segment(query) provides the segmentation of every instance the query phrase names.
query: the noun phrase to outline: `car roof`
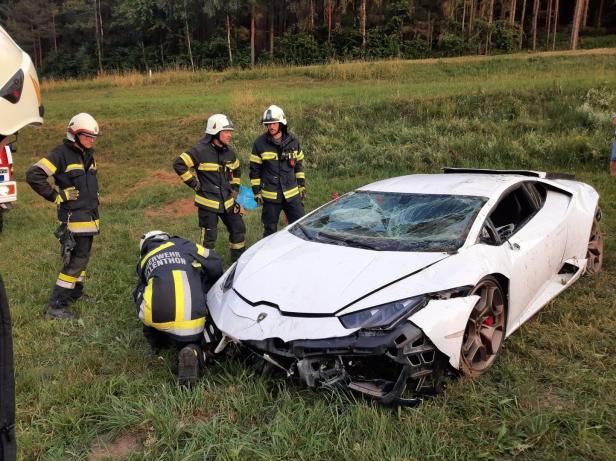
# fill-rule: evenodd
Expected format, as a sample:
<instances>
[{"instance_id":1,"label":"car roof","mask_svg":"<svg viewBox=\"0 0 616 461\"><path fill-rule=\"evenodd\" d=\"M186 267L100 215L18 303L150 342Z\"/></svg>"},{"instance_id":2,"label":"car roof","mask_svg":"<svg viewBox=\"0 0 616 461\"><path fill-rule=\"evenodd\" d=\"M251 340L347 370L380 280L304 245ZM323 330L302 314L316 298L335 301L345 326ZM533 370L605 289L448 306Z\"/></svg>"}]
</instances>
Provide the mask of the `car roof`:
<instances>
[{"instance_id":1,"label":"car roof","mask_svg":"<svg viewBox=\"0 0 616 461\"><path fill-rule=\"evenodd\" d=\"M532 179L527 176L514 174L489 174L467 173L449 173L445 174L419 174L390 178L369 184L358 189L360 191L367 191L401 193L441 194L491 197L498 195L504 190L515 184Z\"/></svg>"}]
</instances>

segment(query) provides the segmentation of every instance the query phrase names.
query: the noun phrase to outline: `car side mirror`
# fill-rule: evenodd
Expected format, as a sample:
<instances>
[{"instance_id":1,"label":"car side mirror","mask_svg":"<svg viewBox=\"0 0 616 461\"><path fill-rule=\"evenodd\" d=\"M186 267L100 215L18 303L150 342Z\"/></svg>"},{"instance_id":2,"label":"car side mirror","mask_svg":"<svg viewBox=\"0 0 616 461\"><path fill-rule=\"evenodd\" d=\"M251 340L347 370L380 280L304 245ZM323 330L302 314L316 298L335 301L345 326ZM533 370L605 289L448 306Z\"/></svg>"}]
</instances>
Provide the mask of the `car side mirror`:
<instances>
[{"instance_id":1,"label":"car side mirror","mask_svg":"<svg viewBox=\"0 0 616 461\"><path fill-rule=\"evenodd\" d=\"M513 233L515 227L516 226L512 223L502 226L496 228L496 231L501 241L505 241L509 239Z\"/></svg>"}]
</instances>

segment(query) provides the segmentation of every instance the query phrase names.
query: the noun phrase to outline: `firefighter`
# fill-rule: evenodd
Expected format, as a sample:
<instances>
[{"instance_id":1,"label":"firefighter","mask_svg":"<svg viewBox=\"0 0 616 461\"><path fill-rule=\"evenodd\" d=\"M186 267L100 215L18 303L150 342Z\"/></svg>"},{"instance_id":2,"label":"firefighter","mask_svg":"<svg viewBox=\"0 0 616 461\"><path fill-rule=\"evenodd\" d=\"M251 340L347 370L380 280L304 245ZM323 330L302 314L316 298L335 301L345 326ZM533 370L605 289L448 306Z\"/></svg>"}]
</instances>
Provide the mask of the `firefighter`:
<instances>
[{"instance_id":1,"label":"firefighter","mask_svg":"<svg viewBox=\"0 0 616 461\"><path fill-rule=\"evenodd\" d=\"M250 179L255 199L262 208L262 222L264 226L264 237L276 232L280 213L284 211L290 224L304 215L303 199L305 195L305 175L303 165L304 154L301 149L298 138L288 131L287 120L282 108L272 104L263 114L262 122L267 131L254 141L250 161Z\"/></svg>"},{"instance_id":2,"label":"firefighter","mask_svg":"<svg viewBox=\"0 0 616 461\"><path fill-rule=\"evenodd\" d=\"M0 25L0 152L13 143L11 137L26 125L39 125L43 123L44 108L43 108L37 74L30 58L10 37ZM15 393L13 365L13 349L11 319L8 300L1 275L0 278L0 461L14 461L16 457L15 416Z\"/></svg>"},{"instance_id":3,"label":"firefighter","mask_svg":"<svg viewBox=\"0 0 616 461\"><path fill-rule=\"evenodd\" d=\"M94 236L99 233L97 166L94 157L93 146L99 134L99 126L95 119L87 113L79 113L70 120L66 132L66 139L46 156L30 167L25 178L33 190L47 200L57 205L57 214L60 224L54 234L60 241L63 266L59 274L48 303L47 319L71 319L76 317L76 313L69 308L70 304L83 296L83 282ZM50 177L54 179L55 187L51 186L48 181Z\"/></svg>"},{"instance_id":4,"label":"firefighter","mask_svg":"<svg viewBox=\"0 0 616 461\"><path fill-rule=\"evenodd\" d=\"M199 225L201 229L200 244L206 248L214 249L217 237L217 224L219 217L228 230L231 260L236 261L245 249L245 226L241 213L241 207L235 202L240 186L240 164L234 151L229 147L234 129L232 121L225 114L215 114L208 118L204 137L194 146L175 159L173 167L184 183L195 191L195 205L198 209Z\"/></svg>"},{"instance_id":5,"label":"firefighter","mask_svg":"<svg viewBox=\"0 0 616 461\"><path fill-rule=\"evenodd\" d=\"M143 323L143 333L153 350L173 343L178 349L178 378L181 385L191 386L197 381L200 367L205 363L204 347L208 344L213 344L218 335L214 325L206 320L206 293L223 273L222 265L219 257L214 251L179 237L172 237L163 231L155 230L143 235L140 242L140 260L137 266L138 285L133 294L138 316Z\"/></svg>"}]
</instances>

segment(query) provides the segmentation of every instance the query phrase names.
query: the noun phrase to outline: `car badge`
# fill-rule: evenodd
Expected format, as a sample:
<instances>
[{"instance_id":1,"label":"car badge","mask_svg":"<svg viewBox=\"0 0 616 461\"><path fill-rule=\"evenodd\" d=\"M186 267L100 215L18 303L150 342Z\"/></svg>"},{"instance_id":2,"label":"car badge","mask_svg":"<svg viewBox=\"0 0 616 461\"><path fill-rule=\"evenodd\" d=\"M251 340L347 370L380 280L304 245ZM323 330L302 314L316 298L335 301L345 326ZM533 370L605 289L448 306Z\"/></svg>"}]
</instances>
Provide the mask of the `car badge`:
<instances>
[{"instance_id":1,"label":"car badge","mask_svg":"<svg viewBox=\"0 0 616 461\"><path fill-rule=\"evenodd\" d=\"M259 323L264 320L267 316L267 315L268 314L263 312L259 314L256 321Z\"/></svg>"}]
</instances>

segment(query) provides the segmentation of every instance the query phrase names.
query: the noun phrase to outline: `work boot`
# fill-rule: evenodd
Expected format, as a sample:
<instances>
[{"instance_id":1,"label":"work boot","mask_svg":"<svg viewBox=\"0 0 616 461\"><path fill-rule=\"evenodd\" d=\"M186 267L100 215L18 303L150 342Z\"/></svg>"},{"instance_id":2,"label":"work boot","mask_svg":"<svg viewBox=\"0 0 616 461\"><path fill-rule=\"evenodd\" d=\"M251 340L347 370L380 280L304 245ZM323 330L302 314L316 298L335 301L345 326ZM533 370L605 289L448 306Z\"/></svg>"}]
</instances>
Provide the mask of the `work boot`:
<instances>
[{"instance_id":1,"label":"work boot","mask_svg":"<svg viewBox=\"0 0 616 461\"><path fill-rule=\"evenodd\" d=\"M87 302L95 301L94 297L84 292L84 287L83 283L77 282L74 289L72 290L70 294L72 302L80 300Z\"/></svg>"},{"instance_id":2,"label":"work boot","mask_svg":"<svg viewBox=\"0 0 616 461\"><path fill-rule=\"evenodd\" d=\"M57 307L48 306L46 314L46 320L70 320L75 319L79 316L76 313L66 307L61 307L55 308Z\"/></svg>"},{"instance_id":3,"label":"work boot","mask_svg":"<svg viewBox=\"0 0 616 461\"><path fill-rule=\"evenodd\" d=\"M231 249L230 251L230 255L231 263L233 263L237 261L243 253L245 249L243 248L241 249Z\"/></svg>"},{"instance_id":4,"label":"work boot","mask_svg":"<svg viewBox=\"0 0 616 461\"><path fill-rule=\"evenodd\" d=\"M199 347L193 344L190 344L181 349L178 355L178 381L181 386L191 387L195 385L198 379L200 358L201 352Z\"/></svg>"}]
</instances>

